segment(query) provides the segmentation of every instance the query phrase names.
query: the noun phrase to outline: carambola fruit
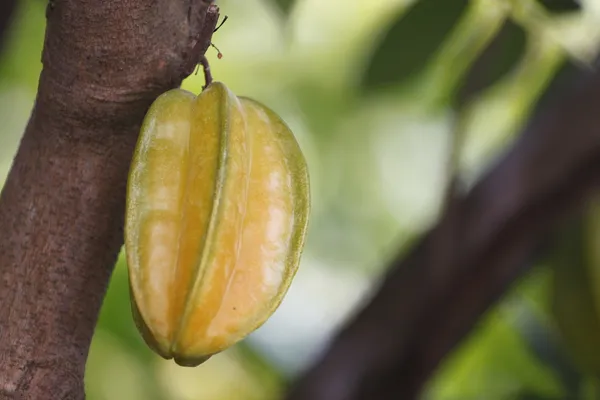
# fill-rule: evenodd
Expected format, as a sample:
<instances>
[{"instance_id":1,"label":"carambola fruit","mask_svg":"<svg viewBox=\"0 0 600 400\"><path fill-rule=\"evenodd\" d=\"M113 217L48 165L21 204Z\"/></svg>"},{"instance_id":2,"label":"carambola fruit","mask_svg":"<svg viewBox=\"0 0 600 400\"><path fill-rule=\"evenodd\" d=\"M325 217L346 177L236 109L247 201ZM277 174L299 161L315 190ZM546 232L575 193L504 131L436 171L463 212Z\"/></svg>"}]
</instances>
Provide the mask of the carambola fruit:
<instances>
[{"instance_id":1,"label":"carambola fruit","mask_svg":"<svg viewBox=\"0 0 600 400\"><path fill-rule=\"evenodd\" d=\"M239 341L263 324L279 306L297 270L306 234L310 204L308 170L301 150L289 128L273 111L256 101L234 95L223 83L213 82L197 96L180 89L168 91L156 99L145 117L131 166L127 190L125 245L129 273L131 302L135 322L146 342L157 354L184 366L196 366Z\"/></svg>"}]
</instances>

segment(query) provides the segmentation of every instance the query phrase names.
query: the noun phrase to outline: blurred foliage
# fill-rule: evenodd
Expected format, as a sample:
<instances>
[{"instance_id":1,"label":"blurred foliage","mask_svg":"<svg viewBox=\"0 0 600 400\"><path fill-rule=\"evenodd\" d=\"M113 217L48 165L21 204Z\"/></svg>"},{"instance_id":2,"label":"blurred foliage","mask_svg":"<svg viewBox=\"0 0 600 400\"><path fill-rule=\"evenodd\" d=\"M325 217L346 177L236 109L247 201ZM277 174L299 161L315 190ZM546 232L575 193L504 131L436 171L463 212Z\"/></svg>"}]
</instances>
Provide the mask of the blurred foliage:
<instances>
[{"instance_id":1,"label":"blurred foliage","mask_svg":"<svg viewBox=\"0 0 600 400\"><path fill-rule=\"evenodd\" d=\"M360 0L219 0L220 9L231 19L213 38L225 56L220 61L211 49L208 55L215 78L226 82L236 93L254 97L274 108L292 127L308 160L312 183L313 210L306 251L297 278L276 315L246 341L195 369L181 368L156 356L145 347L131 319L126 266L123 257L119 259L108 291L88 361L86 384L89 399L229 400L277 399L289 381L313 362L332 335L369 294L391 256L409 247L436 219L448 174L449 155L457 155L456 172L470 185L510 145L539 100L568 79L568 70L588 68L600 45L600 0L588 0L578 3L568 0L382 0L367 2ZM594 398L599 386L569 361L549 307L550 263L543 263L516 285L442 365L423 398L435 400L492 399L541 399ZM0 169L5 175L32 108L39 74L44 31L44 1L21 0L0 63ZM201 76L191 76L183 86L198 93L203 83ZM458 117L463 140L453 140Z\"/></svg>"},{"instance_id":2,"label":"blurred foliage","mask_svg":"<svg viewBox=\"0 0 600 400\"><path fill-rule=\"evenodd\" d=\"M524 55L526 49L527 39L527 35L524 29L519 25L509 19L504 21L503 25L493 39L475 61L470 66L469 70L466 74L465 80L459 89L456 102L462 105L477 97L482 92L497 83L513 70Z\"/></svg>"},{"instance_id":3,"label":"blurred foliage","mask_svg":"<svg viewBox=\"0 0 600 400\"><path fill-rule=\"evenodd\" d=\"M392 23L390 28L384 33L381 41L368 61L369 65L363 77L363 86L367 89L384 87L411 79L417 73L424 69L434 53L441 47L445 39L450 33L469 4L469 0L447 0L442 2L435 0L420 0L411 6Z\"/></svg>"},{"instance_id":4,"label":"blurred foliage","mask_svg":"<svg viewBox=\"0 0 600 400\"><path fill-rule=\"evenodd\" d=\"M581 11L581 6L578 0L540 0L543 5L550 11L555 12L564 12Z\"/></svg>"},{"instance_id":5,"label":"blurred foliage","mask_svg":"<svg viewBox=\"0 0 600 400\"><path fill-rule=\"evenodd\" d=\"M284 14L288 14L290 12L294 5L295 1L293 0L272 0L281 10Z\"/></svg>"}]
</instances>

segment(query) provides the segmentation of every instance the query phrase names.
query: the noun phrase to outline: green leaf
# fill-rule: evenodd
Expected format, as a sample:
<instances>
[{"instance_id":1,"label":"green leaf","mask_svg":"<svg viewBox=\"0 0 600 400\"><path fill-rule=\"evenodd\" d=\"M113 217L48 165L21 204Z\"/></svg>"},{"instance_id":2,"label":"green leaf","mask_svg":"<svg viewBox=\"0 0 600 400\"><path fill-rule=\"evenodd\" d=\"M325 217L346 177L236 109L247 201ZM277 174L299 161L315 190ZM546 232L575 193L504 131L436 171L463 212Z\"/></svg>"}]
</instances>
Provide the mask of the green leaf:
<instances>
[{"instance_id":1,"label":"green leaf","mask_svg":"<svg viewBox=\"0 0 600 400\"><path fill-rule=\"evenodd\" d=\"M536 103L533 113L542 112L567 90L581 77L581 74L585 72L581 66L568 59L564 59L561 63L560 66L554 74L549 82L547 87Z\"/></svg>"},{"instance_id":2,"label":"green leaf","mask_svg":"<svg viewBox=\"0 0 600 400\"><path fill-rule=\"evenodd\" d=\"M547 10L556 13L562 13L567 12L580 11L581 9L580 1L572 0L539 0L541 4L545 6Z\"/></svg>"},{"instance_id":3,"label":"green leaf","mask_svg":"<svg viewBox=\"0 0 600 400\"><path fill-rule=\"evenodd\" d=\"M527 345L513 328L511 322L518 310L512 315L494 310L481 321L479 328L473 331L467 341L462 344L444 361L428 387L430 398L442 400L467 399L479 399L494 400L514 398L517 392L525 391L549 398L557 399L562 397L562 389L553 372L532 355ZM484 392L486 396L480 397Z\"/></svg>"},{"instance_id":4,"label":"green leaf","mask_svg":"<svg viewBox=\"0 0 600 400\"><path fill-rule=\"evenodd\" d=\"M292 10L295 4L295 0L274 0L274 1L276 5L282 13L283 12L287 17Z\"/></svg>"},{"instance_id":5,"label":"green leaf","mask_svg":"<svg viewBox=\"0 0 600 400\"><path fill-rule=\"evenodd\" d=\"M427 63L441 45L446 37L451 31L469 4L469 0L420 0L394 22L378 45L367 67L362 79L362 88L366 91L386 86L400 83L409 79L424 69Z\"/></svg>"},{"instance_id":6,"label":"green leaf","mask_svg":"<svg viewBox=\"0 0 600 400\"><path fill-rule=\"evenodd\" d=\"M556 400L556 397L547 397L538 395L538 394L527 391L522 391L524 392L519 393L515 399L516 400Z\"/></svg>"},{"instance_id":7,"label":"green leaf","mask_svg":"<svg viewBox=\"0 0 600 400\"><path fill-rule=\"evenodd\" d=\"M527 41L527 34L522 27L516 24L509 19L504 24L501 30L484 51L471 66L464 83L459 91L457 100L459 104L463 104L503 79L509 72L515 68L517 64L525 54Z\"/></svg>"},{"instance_id":8,"label":"green leaf","mask_svg":"<svg viewBox=\"0 0 600 400\"><path fill-rule=\"evenodd\" d=\"M576 393L579 387L581 379L581 375L577 369L563 351L555 326L549 323L546 318L542 318L533 308L531 304L527 301L521 301L519 305L520 313L513 325L522 338L529 347L529 350L538 358L540 362L552 369L561 382L565 390L569 393Z\"/></svg>"},{"instance_id":9,"label":"green leaf","mask_svg":"<svg viewBox=\"0 0 600 400\"><path fill-rule=\"evenodd\" d=\"M552 248L549 263L554 273L551 300L551 305L562 343L570 358L582 371L595 376L600 376L600 321L596 301L594 280L597 267L590 256L588 244L589 214L579 217L569 223L559 234L556 242Z\"/></svg>"}]
</instances>

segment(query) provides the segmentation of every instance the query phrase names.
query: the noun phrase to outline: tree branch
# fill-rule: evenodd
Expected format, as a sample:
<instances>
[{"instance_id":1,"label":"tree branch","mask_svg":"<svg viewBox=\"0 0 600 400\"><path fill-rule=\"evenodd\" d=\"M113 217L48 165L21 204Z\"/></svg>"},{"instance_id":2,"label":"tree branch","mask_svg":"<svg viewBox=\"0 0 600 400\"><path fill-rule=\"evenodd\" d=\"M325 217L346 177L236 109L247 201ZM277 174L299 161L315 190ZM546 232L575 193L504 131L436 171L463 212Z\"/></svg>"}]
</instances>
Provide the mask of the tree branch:
<instances>
[{"instance_id":1,"label":"tree branch","mask_svg":"<svg viewBox=\"0 0 600 400\"><path fill-rule=\"evenodd\" d=\"M560 101L533 120L511 150L465 197L452 202L438 224L406 255L401 255L392 263L390 271L372 300L339 334L319 363L300 380L289 395L288 400L327 400L414 399L443 358L471 329L482 315L526 268L546 237L566 215L580 208L600 186L600 93L600 73L596 73L567 95L562 94Z\"/></svg>"},{"instance_id":2,"label":"tree branch","mask_svg":"<svg viewBox=\"0 0 600 400\"><path fill-rule=\"evenodd\" d=\"M142 119L151 102L161 93L180 84L193 57L199 57L192 50L198 41L209 41L218 17L218 8L206 0L55 0L49 9L41 75L35 107L0 198L0 381L0 399L84 399L83 378L86 359L102 300L117 256L122 244L125 191L128 169Z\"/></svg>"}]
</instances>

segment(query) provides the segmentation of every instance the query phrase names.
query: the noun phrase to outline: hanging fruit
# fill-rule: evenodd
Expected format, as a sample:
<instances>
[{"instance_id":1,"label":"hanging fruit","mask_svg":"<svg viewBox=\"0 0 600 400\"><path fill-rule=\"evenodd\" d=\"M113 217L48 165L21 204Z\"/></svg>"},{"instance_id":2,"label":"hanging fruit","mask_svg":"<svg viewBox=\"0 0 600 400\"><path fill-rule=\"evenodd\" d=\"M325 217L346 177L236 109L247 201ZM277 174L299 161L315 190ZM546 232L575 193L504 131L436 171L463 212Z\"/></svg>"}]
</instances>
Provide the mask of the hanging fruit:
<instances>
[{"instance_id":1,"label":"hanging fruit","mask_svg":"<svg viewBox=\"0 0 600 400\"><path fill-rule=\"evenodd\" d=\"M288 289L297 270L305 239L310 207L309 180L306 162L293 134L280 117L259 102L233 94L222 82L212 82L197 96L180 89L168 91L156 99L145 117L131 166L127 191L125 239L133 314L137 326L148 345L161 356L183 366L196 366L241 340L260 326L274 313Z\"/></svg>"}]
</instances>

